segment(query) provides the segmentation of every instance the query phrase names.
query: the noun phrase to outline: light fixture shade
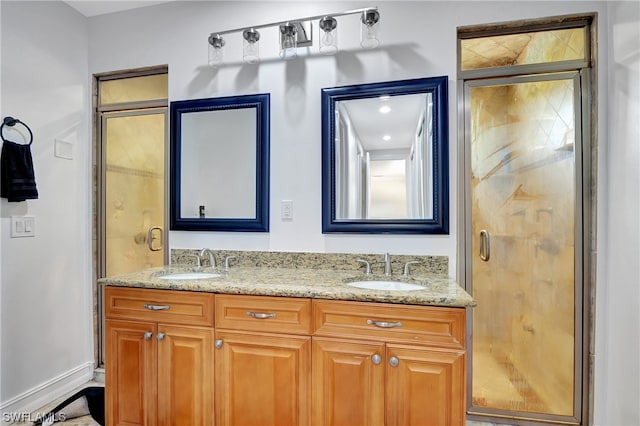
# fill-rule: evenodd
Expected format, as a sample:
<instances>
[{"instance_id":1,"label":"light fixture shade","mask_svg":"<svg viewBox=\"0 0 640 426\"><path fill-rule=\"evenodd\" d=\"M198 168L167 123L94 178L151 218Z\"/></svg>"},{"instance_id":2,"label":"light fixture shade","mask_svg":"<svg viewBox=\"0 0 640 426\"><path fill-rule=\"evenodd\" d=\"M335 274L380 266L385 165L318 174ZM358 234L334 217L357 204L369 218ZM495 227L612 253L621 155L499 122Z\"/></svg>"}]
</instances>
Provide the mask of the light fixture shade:
<instances>
[{"instance_id":1,"label":"light fixture shade","mask_svg":"<svg viewBox=\"0 0 640 426\"><path fill-rule=\"evenodd\" d=\"M252 28L244 30L243 35L243 61L247 63L253 64L259 62L259 43L260 33Z\"/></svg>"},{"instance_id":2,"label":"light fixture shade","mask_svg":"<svg viewBox=\"0 0 640 426\"><path fill-rule=\"evenodd\" d=\"M297 31L295 25L292 23L288 23L280 25L280 31L281 35L280 40L281 44L280 49L280 57L286 60L293 59L297 57Z\"/></svg>"},{"instance_id":3,"label":"light fixture shade","mask_svg":"<svg viewBox=\"0 0 640 426\"><path fill-rule=\"evenodd\" d=\"M380 44L379 37L379 29L380 25L379 21L380 17L378 11L374 9L370 9L362 13L361 22L362 22L361 31L361 47L371 49L376 47Z\"/></svg>"},{"instance_id":4,"label":"light fixture shade","mask_svg":"<svg viewBox=\"0 0 640 426\"><path fill-rule=\"evenodd\" d=\"M208 64L212 67L217 68L222 64L223 58L223 52L222 48L225 44L224 39L220 35L216 34L211 34L208 39Z\"/></svg>"},{"instance_id":5,"label":"light fixture shade","mask_svg":"<svg viewBox=\"0 0 640 426\"><path fill-rule=\"evenodd\" d=\"M336 54L338 50L337 39L337 22L335 18L328 16L326 16L319 20L319 38L320 42L319 49L320 53L326 55L331 55Z\"/></svg>"}]
</instances>

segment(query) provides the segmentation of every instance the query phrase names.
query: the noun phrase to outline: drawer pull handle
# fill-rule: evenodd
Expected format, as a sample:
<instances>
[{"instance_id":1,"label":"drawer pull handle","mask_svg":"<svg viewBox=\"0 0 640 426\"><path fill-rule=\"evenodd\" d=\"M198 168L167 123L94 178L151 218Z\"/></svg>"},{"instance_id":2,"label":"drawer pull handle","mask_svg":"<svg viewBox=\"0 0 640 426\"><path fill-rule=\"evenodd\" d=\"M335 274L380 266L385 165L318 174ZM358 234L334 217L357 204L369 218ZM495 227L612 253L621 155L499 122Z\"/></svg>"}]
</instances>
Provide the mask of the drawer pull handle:
<instances>
[{"instance_id":1,"label":"drawer pull handle","mask_svg":"<svg viewBox=\"0 0 640 426\"><path fill-rule=\"evenodd\" d=\"M397 367L399 364L399 359L396 357L391 357L389 361L390 365L393 367Z\"/></svg>"},{"instance_id":2,"label":"drawer pull handle","mask_svg":"<svg viewBox=\"0 0 640 426\"><path fill-rule=\"evenodd\" d=\"M381 359L380 355L376 354L375 354L371 357L373 364L378 365L381 363Z\"/></svg>"},{"instance_id":3,"label":"drawer pull handle","mask_svg":"<svg viewBox=\"0 0 640 426\"><path fill-rule=\"evenodd\" d=\"M170 309L170 305L159 305L145 304L143 305L146 309L154 311L161 310L168 310Z\"/></svg>"},{"instance_id":4,"label":"drawer pull handle","mask_svg":"<svg viewBox=\"0 0 640 426\"><path fill-rule=\"evenodd\" d=\"M277 314L273 313L260 313L248 311L246 313L247 316L250 316L257 319L262 319L275 318Z\"/></svg>"},{"instance_id":5,"label":"drawer pull handle","mask_svg":"<svg viewBox=\"0 0 640 426\"><path fill-rule=\"evenodd\" d=\"M367 323L367 324L371 325L375 325L377 327L383 328L387 328L402 327L402 322L398 321L399 322L391 322L377 321L369 319L368 318Z\"/></svg>"},{"instance_id":6,"label":"drawer pull handle","mask_svg":"<svg viewBox=\"0 0 640 426\"><path fill-rule=\"evenodd\" d=\"M150 340L152 336L152 332L145 332L144 335L144 339L146 340Z\"/></svg>"},{"instance_id":7,"label":"drawer pull handle","mask_svg":"<svg viewBox=\"0 0 640 426\"><path fill-rule=\"evenodd\" d=\"M157 334L157 340L162 341L164 339L165 335L166 334L161 332Z\"/></svg>"},{"instance_id":8,"label":"drawer pull handle","mask_svg":"<svg viewBox=\"0 0 640 426\"><path fill-rule=\"evenodd\" d=\"M223 347L223 340L215 340L215 344L214 342L215 348L220 349Z\"/></svg>"}]
</instances>

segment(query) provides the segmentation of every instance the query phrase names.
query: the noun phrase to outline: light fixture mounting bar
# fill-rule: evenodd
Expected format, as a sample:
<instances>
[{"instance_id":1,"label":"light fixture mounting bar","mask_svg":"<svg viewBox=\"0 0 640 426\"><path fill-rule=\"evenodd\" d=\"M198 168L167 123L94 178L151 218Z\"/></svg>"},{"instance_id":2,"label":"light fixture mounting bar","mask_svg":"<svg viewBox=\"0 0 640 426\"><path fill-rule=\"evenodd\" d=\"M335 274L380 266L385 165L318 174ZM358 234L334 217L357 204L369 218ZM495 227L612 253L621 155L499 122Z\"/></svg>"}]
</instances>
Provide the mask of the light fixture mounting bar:
<instances>
[{"instance_id":1,"label":"light fixture mounting bar","mask_svg":"<svg viewBox=\"0 0 640 426\"><path fill-rule=\"evenodd\" d=\"M289 23L298 22L303 22L317 20L327 16L337 17L362 13L371 10L377 10L377 7L366 7L368 8L363 8L334 13L325 13L320 15L310 16L306 17L273 22L259 25L255 25L221 31L213 32L210 34L218 36L237 32L241 32L248 28L257 29L278 26Z\"/></svg>"}]
</instances>

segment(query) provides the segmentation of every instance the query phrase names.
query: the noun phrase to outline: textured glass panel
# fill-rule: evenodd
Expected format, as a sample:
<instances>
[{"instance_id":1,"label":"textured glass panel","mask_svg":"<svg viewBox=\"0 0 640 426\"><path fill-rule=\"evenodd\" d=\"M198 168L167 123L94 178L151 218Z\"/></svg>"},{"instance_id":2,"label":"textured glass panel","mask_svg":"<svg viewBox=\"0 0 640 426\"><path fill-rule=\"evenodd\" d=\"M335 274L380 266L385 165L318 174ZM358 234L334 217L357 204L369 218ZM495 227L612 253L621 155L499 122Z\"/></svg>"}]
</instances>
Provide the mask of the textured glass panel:
<instances>
[{"instance_id":1,"label":"textured glass panel","mask_svg":"<svg viewBox=\"0 0 640 426\"><path fill-rule=\"evenodd\" d=\"M574 80L552 80L471 88L471 177L473 295L478 305L473 311L473 356L472 403L477 407L568 416L574 415L574 373L575 327L574 272L575 230ZM489 260L482 260L477 253L485 253L489 245Z\"/></svg>"},{"instance_id":2,"label":"textured glass panel","mask_svg":"<svg viewBox=\"0 0 640 426\"><path fill-rule=\"evenodd\" d=\"M106 182L105 222L106 244L106 275L111 276L163 265L163 250L151 251L148 244L149 229L155 226L164 228L164 177L165 113L150 113L142 115L116 116L105 118L104 127L106 145L105 154ZM161 244L159 232L155 230L153 246L157 247Z\"/></svg>"},{"instance_id":3,"label":"textured glass panel","mask_svg":"<svg viewBox=\"0 0 640 426\"><path fill-rule=\"evenodd\" d=\"M127 102L137 102L168 98L168 74L156 74L146 76L100 81L100 85L99 89L101 106Z\"/></svg>"},{"instance_id":4,"label":"textured glass panel","mask_svg":"<svg viewBox=\"0 0 640 426\"><path fill-rule=\"evenodd\" d=\"M467 70L506 66L556 62L560 61L585 59L585 28L575 28L571 29L565 29L486 37L461 40L461 70Z\"/></svg>"}]
</instances>

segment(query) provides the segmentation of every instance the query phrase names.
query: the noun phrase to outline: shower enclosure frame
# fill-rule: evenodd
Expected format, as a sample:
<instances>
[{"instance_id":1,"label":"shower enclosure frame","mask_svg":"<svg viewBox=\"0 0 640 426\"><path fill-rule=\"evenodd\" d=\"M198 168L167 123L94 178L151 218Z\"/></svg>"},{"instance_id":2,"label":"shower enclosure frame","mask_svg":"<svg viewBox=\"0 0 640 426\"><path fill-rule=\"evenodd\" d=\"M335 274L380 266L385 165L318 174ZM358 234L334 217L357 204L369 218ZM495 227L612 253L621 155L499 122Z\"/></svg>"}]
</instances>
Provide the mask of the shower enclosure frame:
<instances>
[{"instance_id":1,"label":"shower enclosure frame","mask_svg":"<svg viewBox=\"0 0 640 426\"><path fill-rule=\"evenodd\" d=\"M467 413L470 420L526 425L544 423L567 424L592 424L592 399L593 377L591 357L593 352L593 323L595 276L595 259L596 153L596 98L595 63L596 14L587 14L552 17L542 19L463 27L458 28L457 70L458 118L458 201L461 213L458 217L458 276L467 291L473 295L472 260L476 253L472 253L471 170L470 87L530 81L550 80L562 75L575 74L578 89L574 93L574 107L580 110L575 124L576 140L580 142L580 149L576 149L574 158L576 193L575 206L574 301L574 417L537 413L511 412L500 409L474 407L472 403L473 353L473 314L467 315L467 345L470 355L467 359L467 371L470 378L467 382ZM470 70L461 70L461 40L483 37L568 28L585 28L585 59L522 65L516 65Z\"/></svg>"}]
</instances>

